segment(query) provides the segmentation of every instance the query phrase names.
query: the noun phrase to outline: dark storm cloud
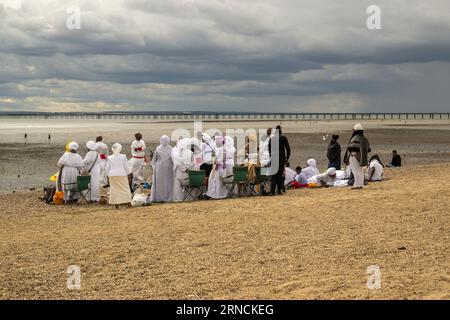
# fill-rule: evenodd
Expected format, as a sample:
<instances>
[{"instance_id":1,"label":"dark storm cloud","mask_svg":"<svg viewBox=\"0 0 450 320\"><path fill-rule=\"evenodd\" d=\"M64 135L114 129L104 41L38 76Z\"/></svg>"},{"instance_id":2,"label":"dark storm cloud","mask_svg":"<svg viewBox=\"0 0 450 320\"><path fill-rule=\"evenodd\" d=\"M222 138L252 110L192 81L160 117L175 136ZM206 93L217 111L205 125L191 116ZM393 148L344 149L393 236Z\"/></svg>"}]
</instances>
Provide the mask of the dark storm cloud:
<instances>
[{"instance_id":1,"label":"dark storm cloud","mask_svg":"<svg viewBox=\"0 0 450 320\"><path fill-rule=\"evenodd\" d=\"M323 112L341 107L366 110L394 104L398 110L418 109L426 97L435 97L437 89L449 83L450 76L444 72L435 77L436 72L450 70L449 3L445 0L436 0L431 3L415 0L377 1L382 10L382 30L369 31L365 25L367 7L372 1L311 1L163 0L120 0L72 1L81 8L81 30L66 29L66 1L0 1L0 106L0 110L19 108L26 104L29 108L66 110L75 106L79 109L122 107L132 109L200 109L208 107L235 110L259 108L269 112L277 104L277 110L307 110L312 106L320 106ZM433 108L438 111L445 108L450 90L441 90ZM432 80L440 82L434 86L424 85ZM404 92L422 99L405 98Z\"/></svg>"}]
</instances>

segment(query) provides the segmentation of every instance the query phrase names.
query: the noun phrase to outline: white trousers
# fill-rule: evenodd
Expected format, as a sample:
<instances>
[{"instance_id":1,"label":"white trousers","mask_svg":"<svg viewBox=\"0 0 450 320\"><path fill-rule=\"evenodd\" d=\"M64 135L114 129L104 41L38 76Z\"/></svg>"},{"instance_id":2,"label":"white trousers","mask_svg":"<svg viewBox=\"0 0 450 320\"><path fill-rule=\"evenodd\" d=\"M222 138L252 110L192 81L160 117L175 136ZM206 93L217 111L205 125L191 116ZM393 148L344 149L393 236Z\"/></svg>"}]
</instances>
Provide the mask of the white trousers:
<instances>
[{"instance_id":1,"label":"white trousers","mask_svg":"<svg viewBox=\"0 0 450 320\"><path fill-rule=\"evenodd\" d=\"M354 182L353 187L363 187L364 185L364 168L362 167L357 159L355 151L350 154L349 163L349 165L352 172L354 176Z\"/></svg>"}]
</instances>

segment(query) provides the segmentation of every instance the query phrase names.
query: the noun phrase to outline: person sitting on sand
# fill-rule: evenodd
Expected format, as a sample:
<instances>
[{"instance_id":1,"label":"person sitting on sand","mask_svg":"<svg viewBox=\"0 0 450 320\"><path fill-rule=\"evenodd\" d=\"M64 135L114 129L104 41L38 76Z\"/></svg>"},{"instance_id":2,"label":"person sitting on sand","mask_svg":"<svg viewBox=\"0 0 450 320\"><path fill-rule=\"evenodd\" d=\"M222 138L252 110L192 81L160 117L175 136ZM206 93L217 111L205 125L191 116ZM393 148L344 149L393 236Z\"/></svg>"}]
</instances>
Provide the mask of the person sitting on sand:
<instances>
[{"instance_id":1,"label":"person sitting on sand","mask_svg":"<svg viewBox=\"0 0 450 320\"><path fill-rule=\"evenodd\" d=\"M370 159L368 168L367 177L366 177L368 181L373 181L371 182L380 181L384 178L383 177L384 166L382 163L378 155L373 155Z\"/></svg>"},{"instance_id":2,"label":"person sitting on sand","mask_svg":"<svg viewBox=\"0 0 450 320\"><path fill-rule=\"evenodd\" d=\"M139 184L144 182L144 176L145 154L146 146L145 142L142 138L142 133L135 133L135 139L132 143L131 148L131 153L132 157L129 162L131 172L133 176L133 184Z\"/></svg>"},{"instance_id":3,"label":"person sitting on sand","mask_svg":"<svg viewBox=\"0 0 450 320\"><path fill-rule=\"evenodd\" d=\"M307 167L301 170L304 175L304 178L307 180L316 175L320 174L320 172L316 165L316 160L314 159L309 159L307 162Z\"/></svg>"},{"instance_id":4,"label":"person sitting on sand","mask_svg":"<svg viewBox=\"0 0 450 320\"><path fill-rule=\"evenodd\" d=\"M118 209L120 204L127 204L131 203L131 194L128 177L129 173L129 167L128 167L126 155L122 154L121 155L122 147L119 143L115 143L112 147L113 155L109 156L107 161L106 172L109 182L110 188L109 203L115 206L116 209Z\"/></svg>"},{"instance_id":5,"label":"person sitting on sand","mask_svg":"<svg viewBox=\"0 0 450 320\"><path fill-rule=\"evenodd\" d=\"M290 185L294 180L295 182L295 177L296 177L298 173L290 168L290 166L289 162L286 163L285 174L285 178L284 185L286 186Z\"/></svg>"},{"instance_id":6,"label":"person sitting on sand","mask_svg":"<svg viewBox=\"0 0 450 320\"><path fill-rule=\"evenodd\" d=\"M83 161L82 157L78 153L79 144L75 142L68 143L68 152L65 152L59 160L57 165L60 170L60 179L62 190L58 190L64 192L64 201L68 202L71 198L74 199L78 199L80 194L76 193L72 194L69 190L77 185L77 177L79 176L83 166Z\"/></svg>"},{"instance_id":7,"label":"person sitting on sand","mask_svg":"<svg viewBox=\"0 0 450 320\"><path fill-rule=\"evenodd\" d=\"M335 182L336 180L336 169L332 167L332 168L327 169L326 173L316 175L312 177L308 180L308 183L310 183L323 187L328 187L328 185Z\"/></svg>"},{"instance_id":8,"label":"person sitting on sand","mask_svg":"<svg viewBox=\"0 0 450 320\"><path fill-rule=\"evenodd\" d=\"M386 166L389 167L401 167L402 163L402 160L400 154L399 156L396 150L393 150L392 153L392 158L391 162Z\"/></svg>"}]
</instances>

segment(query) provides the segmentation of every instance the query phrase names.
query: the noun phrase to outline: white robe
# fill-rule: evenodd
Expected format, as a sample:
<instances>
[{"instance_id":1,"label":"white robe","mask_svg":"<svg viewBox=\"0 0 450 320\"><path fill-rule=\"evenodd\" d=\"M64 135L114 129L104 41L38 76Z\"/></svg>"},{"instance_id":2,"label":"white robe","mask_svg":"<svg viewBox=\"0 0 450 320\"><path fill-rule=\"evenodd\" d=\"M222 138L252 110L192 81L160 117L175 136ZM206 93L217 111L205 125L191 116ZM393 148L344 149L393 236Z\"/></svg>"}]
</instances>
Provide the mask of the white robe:
<instances>
[{"instance_id":1,"label":"white robe","mask_svg":"<svg viewBox=\"0 0 450 320\"><path fill-rule=\"evenodd\" d=\"M304 173L305 178L308 180L314 176L320 174L320 172L316 165L316 161L313 159L311 159L307 161L308 167L302 169L302 173Z\"/></svg>"},{"instance_id":2,"label":"white robe","mask_svg":"<svg viewBox=\"0 0 450 320\"><path fill-rule=\"evenodd\" d=\"M105 143L101 142L96 143L99 147L98 151L100 155L104 155L104 159L99 158L100 162L100 186L104 186L108 185L108 181L106 171L107 159L109 155L109 151L108 147Z\"/></svg>"},{"instance_id":3,"label":"white robe","mask_svg":"<svg viewBox=\"0 0 450 320\"><path fill-rule=\"evenodd\" d=\"M372 178L370 181L380 181L383 179L383 175L384 171L383 167L378 160L374 159L376 160L372 160L369 165L369 171L374 171ZM368 173L367 176L368 181L370 177Z\"/></svg>"},{"instance_id":4,"label":"white robe","mask_svg":"<svg viewBox=\"0 0 450 320\"><path fill-rule=\"evenodd\" d=\"M90 200L96 202L100 200L100 184L101 176L100 178L102 162L101 162L100 155L95 151L89 151L86 155L83 161L83 172L89 173L87 172L91 169L90 173L91 179L91 191ZM94 163L95 160L95 165Z\"/></svg>"},{"instance_id":5,"label":"white robe","mask_svg":"<svg viewBox=\"0 0 450 320\"><path fill-rule=\"evenodd\" d=\"M173 189L173 164L171 156L172 152L172 147L168 145L159 145L156 149L152 160L153 172L152 186L151 193L151 202L168 202L172 201Z\"/></svg>"},{"instance_id":6,"label":"white robe","mask_svg":"<svg viewBox=\"0 0 450 320\"><path fill-rule=\"evenodd\" d=\"M191 169L193 167L193 163L192 159L193 155L192 151L189 148L189 142L185 140L181 140L177 143L177 147L172 149L172 159L174 167L174 173L173 196L173 201L182 201L184 198L183 182L188 178L188 174L187 170Z\"/></svg>"},{"instance_id":7,"label":"white robe","mask_svg":"<svg viewBox=\"0 0 450 320\"><path fill-rule=\"evenodd\" d=\"M64 200L66 201L70 199L70 192L66 192L66 186L69 188L73 186L77 183L77 177L79 176L83 166L83 159L79 154L70 152L66 152L59 160L57 164L59 168L63 167L61 175L62 190L59 191L64 191ZM78 195L75 195L74 198L78 198Z\"/></svg>"},{"instance_id":8,"label":"white robe","mask_svg":"<svg viewBox=\"0 0 450 320\"><path fill-rule=\"evenodd\" d=\"M296 171L295 171L288 167L286 167L285 172L285 184L286 186L293 181L294 181L297 175Z\"/></svg>"},{"instance_id":9,"label":"white robe","mask_svg":"<svg viewBox=\"0 0 450 320\"><path fill-rule=\"evenodd\" d=\"M208 181L208 185L207 196L214 199L221 199L226 198L228 194L228 190L224 182L224 178L232 173L232 168L230 172L229 166L223 164L225 163L224 156L224 148L216 146L215 149L215 162Z\"/></svg>"},{"instance_id":10,"label":"white robe","mask_svg":"<svg viewBox=\"0 0 450 320\"><path fill-rule=\"evenodd\" d=\"M350 169L354 176L354 182L353 187L356 188L356 187L361 188L364 186L364 167L362 167L357 159L355 151L350 154L349 163L349 165Z\"/></svg>"},{"instance_id":11,"label":"white robe","mask_svg":"<svg viewBox=\"0 0 450 320\"><path fill-rule=\"evenodd\" d=\"M131 153L132 157L129 161L130 172L133 174L133 183L143 183L145 178L144 177L145 155L146 145L143 139L138 141L134 140L131 146ZM141 148L141 151L136 151L137 148Z\"/></svg>"}]
</instances>

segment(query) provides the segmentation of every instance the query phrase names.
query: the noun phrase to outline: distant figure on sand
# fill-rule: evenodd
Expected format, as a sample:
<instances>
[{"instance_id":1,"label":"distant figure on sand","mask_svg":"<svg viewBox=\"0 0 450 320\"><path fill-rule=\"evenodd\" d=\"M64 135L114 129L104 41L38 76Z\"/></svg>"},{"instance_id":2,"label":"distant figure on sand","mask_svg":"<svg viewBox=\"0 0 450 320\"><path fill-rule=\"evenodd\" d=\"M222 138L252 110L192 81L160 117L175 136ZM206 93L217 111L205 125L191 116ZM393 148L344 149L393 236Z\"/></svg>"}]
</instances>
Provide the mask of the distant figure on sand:
<instances>
[{"instance_id":1,"label":"distant figure on sand","mask_svg":"<svg viewBox=\"0 0 450 320\"><path fill-rule=\"evenodd\" d=\"M332 138L328 146L327 153L327 157L329 161L328 168L334 167L337 170L341 170L341 147L339 143L336 141L339 139L339 135L332 135Z\"/></svg>"},{"instance_id":2,"label":"distant figure on sand","mask_svg":"<svg viewBox=\"0 0 450 320\"><path fill-rule=\"evenodd\" d=\"M49 132L48 137L48 141L50 144L51 140L51 135Z\"/></svg>"},{"instance_id":3,"label":"distant figure on sand","mask_svg":"<svg viewBox=\"0 0 450 320\"><path fill-rule=\"evenodd\" d=\"M363 126L359 123L354 126L352 136L348 144L346 152L344 158L344 163L351 168L350 169L353 174L354 178L354 183L352 189L362 189L364 185L364 169L368 164L368 154L371 150L370 149L370 145L368 139L364 135L363 130Z\"/></svg>"},{"instance_id":4,"label":"distant figure on sand","mask_svg":"<svg viewBox=\"0 0 450 320\"><path fill-rule=\"evenodd\" d=\"M396 150L393 150L392 153L392 158L391 162L386 166L389 167L401 167L402 163L402 160L400 154L399 156Z\"/></svg>"}]
</instances>

